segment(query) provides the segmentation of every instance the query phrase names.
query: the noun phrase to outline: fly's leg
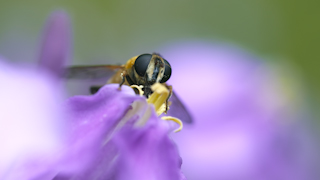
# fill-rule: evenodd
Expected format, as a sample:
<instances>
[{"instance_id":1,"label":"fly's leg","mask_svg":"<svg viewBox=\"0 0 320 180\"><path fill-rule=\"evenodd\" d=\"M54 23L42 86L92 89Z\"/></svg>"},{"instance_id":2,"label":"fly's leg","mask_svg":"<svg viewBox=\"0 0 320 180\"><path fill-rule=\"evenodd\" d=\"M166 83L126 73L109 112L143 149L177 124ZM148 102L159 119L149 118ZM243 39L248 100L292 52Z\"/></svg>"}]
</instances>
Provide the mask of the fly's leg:
<instances>
[{"instance_id":1,"label":"fly's leg","mask_svg":"<svg viewBox=\"0 0 320 180\"><path fill-rule=\"evenodd\" d=\"M122 80L119 85L118 91L119 90L121 90L121 86L125 83L125 78L127 74L126 70L125 72L124 70L120 75L120 76Z\"/></svg>"},{"instance_id":2,"label":"fly's leg","mask_svg":"<svg viewBox=\"0 0 320 180\"><path fill-rule=\"evenodd\" d=\"M170 105L171 105L171 102L169 102L169 99L172 95L173 91L172 90L172 86L170 86L166 85L166 86L169 91L169 95L165 103L166 107L164 114L165 113L166 114L168 110Z\"/></svg>"}]
</instances>

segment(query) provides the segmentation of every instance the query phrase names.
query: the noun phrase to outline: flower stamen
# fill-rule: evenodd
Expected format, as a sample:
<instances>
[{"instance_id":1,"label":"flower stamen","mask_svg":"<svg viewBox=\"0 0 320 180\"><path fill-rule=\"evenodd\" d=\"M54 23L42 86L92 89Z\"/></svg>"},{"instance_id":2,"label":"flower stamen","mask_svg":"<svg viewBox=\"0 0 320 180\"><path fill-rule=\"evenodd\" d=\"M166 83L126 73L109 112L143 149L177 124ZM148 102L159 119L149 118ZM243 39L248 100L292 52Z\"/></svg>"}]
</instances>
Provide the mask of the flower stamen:
<instances>
[{"instance_id":1,"label":"flower stamen","mask_svg":"<svg viewBox=\"0 0 320 180\"><path fill-rule=\"evenodd\" d=\"M176 122L178 125L179 123L179 128L174 131L174 132L178 132L182 130L183 126L183 124L181 120L177 118L170 116L165 116L160 119L164 120L168 120Z\"/></svg>"},{"instance_id":2,"label":"flower stamen","mask_svg":"<svg viewBox=\"0 0 320 180\"><path fill-rule=\"evenodd\" d=\"M166 87L159 83L156 83L150 87L153 92L149 98L148 97L147 102L150 104L154 104L156 112L157 112L158 116L165 112L165 110L166 102L169 96L169 91Z\"/></svg>"},{"instance_id":3,"label":"flower stamen","mask_svg":"<svg viewBox=\"0 0 320 180\"><path fill-rule=\"evenodd\" d=\"M153 104L155 108L157 115L159 116L166 111L167 101L168 98L170 94L169 95L169 90L163 85L159 83L156 83L150 87L153 92L147 100L148 104ZM169 120L177 123L178 125L179 123L179 128L174 131L174 132L178 132L182 130L183 126L183 124L181 120L177 118L169 116L165 116L160 118L163 120ZM142 95L143 95L144 91L142 90L143 86L132 85L131 87L139 90L139 94Z\"/></svg>"}]
</instances>

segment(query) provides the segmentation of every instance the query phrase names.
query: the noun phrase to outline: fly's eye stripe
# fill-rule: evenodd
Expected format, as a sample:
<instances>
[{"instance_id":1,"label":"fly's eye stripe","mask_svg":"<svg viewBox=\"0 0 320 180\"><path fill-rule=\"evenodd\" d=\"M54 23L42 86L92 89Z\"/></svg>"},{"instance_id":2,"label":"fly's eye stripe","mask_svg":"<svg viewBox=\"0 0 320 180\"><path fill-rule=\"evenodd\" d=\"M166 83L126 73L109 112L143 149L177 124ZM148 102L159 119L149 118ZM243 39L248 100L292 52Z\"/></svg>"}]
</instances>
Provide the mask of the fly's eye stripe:
<instances>
[{"instance_id":1,"label":"fly's eye stripe","mask_svg":"<svg viewBox=\"0 0 320 180\"><path fill-rule=\"evenodd\" d=\"M164 59L165 65L165 70L164 75L160 82L161 83L163 83L167 81L171 76L171 70L172 72L171 67L171 66L168 61Z\"/></svg>"},{"instance_id":2,"label":"fly's eye stripe","mask_svg":"<svg viewBox=\"0 0 320 180\"><path fill-rule=\"evenodd\" d=\"M138 75L142 77L145 75L147 68L151 60L152 56L151 54L143 54L139 56L138 56L134 64L134 67Z\"/></svg>"}]
</instances>

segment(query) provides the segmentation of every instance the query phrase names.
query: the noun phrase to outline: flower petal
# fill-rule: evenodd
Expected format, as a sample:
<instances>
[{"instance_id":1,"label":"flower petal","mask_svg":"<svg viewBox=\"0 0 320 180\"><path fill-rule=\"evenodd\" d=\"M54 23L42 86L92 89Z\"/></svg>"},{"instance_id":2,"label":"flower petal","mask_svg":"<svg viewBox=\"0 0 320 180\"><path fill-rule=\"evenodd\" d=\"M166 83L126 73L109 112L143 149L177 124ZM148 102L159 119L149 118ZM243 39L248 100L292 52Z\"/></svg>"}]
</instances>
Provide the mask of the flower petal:
<instances>
[{"instance_id":1,"label":"flower petal","mask_svg":"<svg viewBox=\"0 0 320 180\"><path fill-rule=\"evenodd\" d=\"M71 41L71 30L69 18L67 14L63 11L57 11L52 13L48 21L45 29L44 34L39 60L40 67L45 69L57 76L59 76L63 73L63 69L66 65L67 61L70 57Z\"/></svg>"},{"instance_id":2,"label":"flower petal","mask_svg":"<svg viewBox=\"0 0 320 180\"><path fill-rule=\"evenodd\" d=\"M70 154L68 154L67 161L69 162L73 162L73 164L68 166L67 169L77 169L82 168L87 169L91 166L95 167L94 164L99 163L98 153L102 150L104 143L109 136L128 110L133 101L142 98L135 95L133 90L127 86L122 87L121 91L118 90L119 85L115 84L102 87L96 94L89 96L75 96L68 99L65 105L66 113L68 116L71 128L69 142L68 140ZM85 170L81 170L85 174Z\"/></svg>"},{"instance_id":3,"label":"flower petal","mask_svg":"<svg viewBox=\"0 0 320 180\"><path fill-rule=\"evenodd\" d=\"M293 110L295 102L288 95L294 94L295 89L290 86L285 87L286 91L280 91L287 85L278 81L285 77L280 76L263 61L236 47L218 43L196 41L194 42L185 42L170 46L166 46L167 50L163 52L164 57L170 61L174 73L169 81L173 84L173 88L183 99L196 120L194 126L186 125L181 133L175 134L174 139L180 149L184 163L182 168L189 179L202 179L206 180L219 179L239 180L246 179L319 179L319 173L315 170L319 163L319 144L315 139L319 137L312 134L312 129L308 128L310 121L305 115L300 114L301 110Z\"/></svg>"},{"instance_id":4,"label":"flower petal","mask_svg":"<svg viewBox=\"0 0 320 180\"><path fill-rule=\"evenodd\" d=\"M163 123L154 113L146 125L140 128L125 127L115 135L114 142L117 146L119 148L120 154L117 166L118 168L116 177L120 180L132 179L133 180L160 180L164 179L169 180L175 180L180 179L180 173L181 159L177 151L176 147L168 136L168 129L162 124Z\"/></svg>"},{"instance_id":5,"label":"flower petal","mask_svg":"<svg viewBox=\"0 0 320 180\"><path fill-rule=\"evenodd\" d=\"M0 160L0 179L32 179L42 173L48 167L46 162L50 161L52 152L54 152L61 147L61 135L63 134L62 127L64 127L64 121L59 104L62 102L62 94L59 87L51 77L39 72L21 67L14 67L4 63L0 58L0 82L3 86L0 90L0 107L1 111L0 116L0 139L1 143ZM42 162L40 166L38 162Z\"/></svg>"},{"instance_id":6,"label":"flower petal","mask_svg":"<svg viewBox=\"0 0 320 180\"><path fill-rule=\"evenodd\" d=\"M153 108L149 108L145 98L134 94L134 92L129 86L122 86L121 92L118 89L118 84L113 84L102 87L96 94L89 96L78 96L72 97L67 101L66 106L67 111L72 128L70 141L68 141L69 147L67 156L61 164L66 165L55 178L58 179L70 178L83 179L171 179L176 179L180 177L180 158L174 145L168 136L168 127L165 122L158 118ZM137 109L132 109L131 103L135 102L140 102ZM140 124L139 119L149 118L144 124ZM129 113L128 110L132 110L133 113ZM139 162L139 166L134 165ZM127 117L128 113L131 116ZM149 171L145 172L146 168ZM146 116L144 114L151 114Z\"/></svg>"}]
</instances>

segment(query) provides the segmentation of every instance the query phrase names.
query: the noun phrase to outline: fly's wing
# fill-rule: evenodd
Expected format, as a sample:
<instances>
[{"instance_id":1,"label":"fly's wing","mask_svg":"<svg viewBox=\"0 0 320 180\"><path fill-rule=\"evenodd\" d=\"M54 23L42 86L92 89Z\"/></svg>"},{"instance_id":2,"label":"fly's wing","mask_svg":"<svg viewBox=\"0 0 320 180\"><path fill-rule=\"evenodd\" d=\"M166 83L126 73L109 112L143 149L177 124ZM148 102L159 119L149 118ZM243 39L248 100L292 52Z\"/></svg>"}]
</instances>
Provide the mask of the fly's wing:
<instances>
[{"instance_id":1,"label":"fly's wing","mask_svg":"<svg viewBox=\"0 0 320 180\"><path fill-rule=\"evenodd\" d=\"M64 77L65 78L67 79L67 88L69 96L74 95L86 95L91 94L92 87L102 86L107 83L108 80L118 71L124 68L123 67L122 65L96 65L94 66L74 66L66 68L66 73Z\"/></svg>"},{"instance_id":2,"label":"fly's wing","mask_svg":"<svg viewBox=\"0 0 320 180\"><path fill-rule=\"evenodd\" d=\"M109 78L118 70L123 68L123 65L97 65L93 66L75 66L69 67L66 69L66 73L65 77L68 79L90 79L95 80L93 79Z\"/></svg>"},{"instance_id":3,"label":"fly's wing","mask_svg":"<svg viewBox=\"0 0 320 180\"><path fill-rule=\"evenodd\" d=\"M167 113L167 115L168 115L179 118L179 119L185 123L192 123L193 121L193 119L191 115L180 99L176 93L173 90L172 95L169 100L170 101L172 102Z\"/></svg>"}]
</instances>

